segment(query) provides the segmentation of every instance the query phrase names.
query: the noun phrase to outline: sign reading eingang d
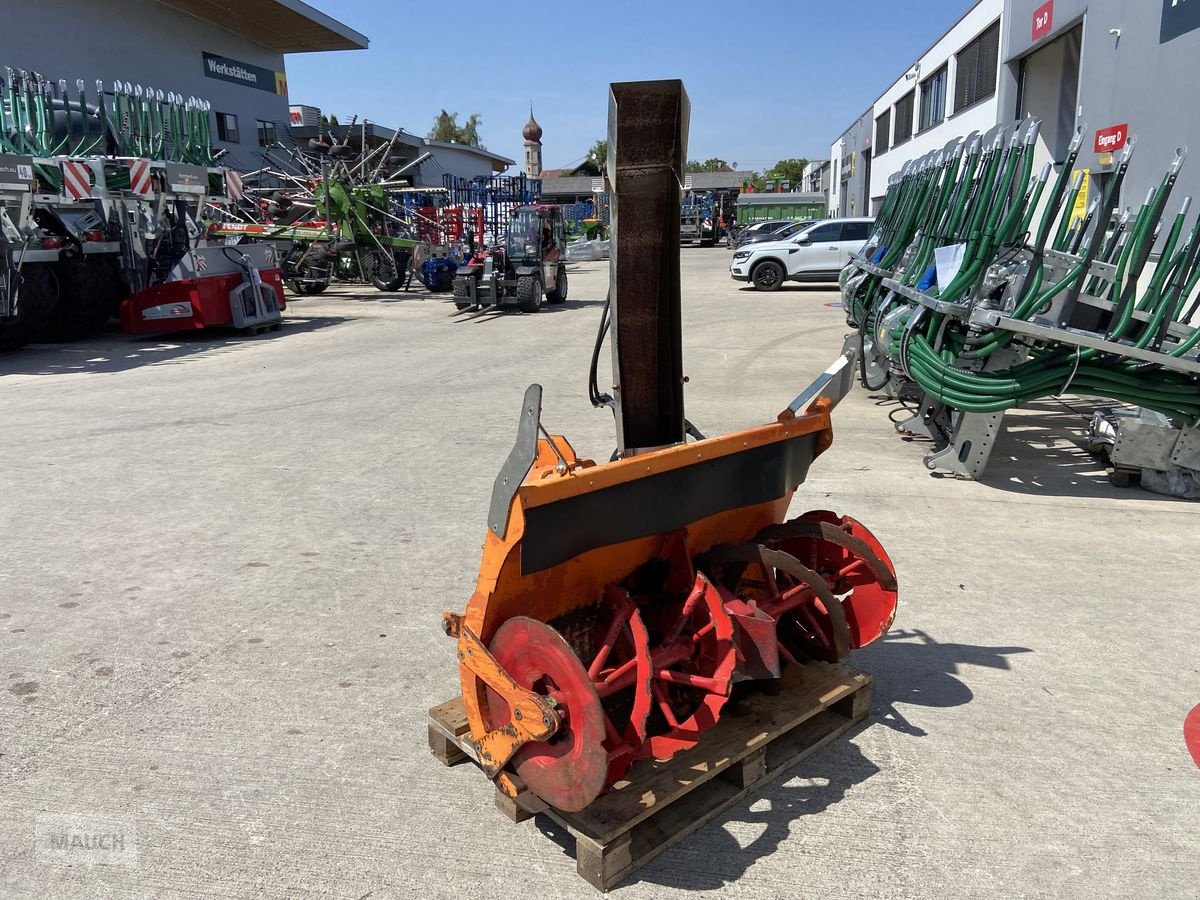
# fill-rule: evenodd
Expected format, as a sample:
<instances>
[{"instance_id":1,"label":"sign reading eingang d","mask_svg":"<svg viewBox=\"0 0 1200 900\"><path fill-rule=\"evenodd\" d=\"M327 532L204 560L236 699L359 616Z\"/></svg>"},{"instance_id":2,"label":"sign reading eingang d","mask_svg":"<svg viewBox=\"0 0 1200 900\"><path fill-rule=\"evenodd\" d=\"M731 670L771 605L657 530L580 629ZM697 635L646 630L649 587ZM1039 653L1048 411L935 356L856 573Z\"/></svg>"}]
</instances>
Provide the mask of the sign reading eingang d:
<instances>
[{"instance_id":1,"label":"sign reading eingang d","mask_svg":"<svg viewBox=\"0 0 1200 900\"><path fill-rule=\"evenodd\" d=\"M217 55L204 52L202 56L205 76L272 93L287 95L285 74L281 72L277 72Z\"/></svg>"},{"instance_id":2,"label":"sign reading eingang d","mask_svg":"<svg viewBox=\"0 0 1200 900\"><path fill-rule=\"evenodd\" d=\"M1160 36L1160 43L1165 43L1200 27L1200 0L1163 0L1163 9Z\"/></svg>"}]
</instances>

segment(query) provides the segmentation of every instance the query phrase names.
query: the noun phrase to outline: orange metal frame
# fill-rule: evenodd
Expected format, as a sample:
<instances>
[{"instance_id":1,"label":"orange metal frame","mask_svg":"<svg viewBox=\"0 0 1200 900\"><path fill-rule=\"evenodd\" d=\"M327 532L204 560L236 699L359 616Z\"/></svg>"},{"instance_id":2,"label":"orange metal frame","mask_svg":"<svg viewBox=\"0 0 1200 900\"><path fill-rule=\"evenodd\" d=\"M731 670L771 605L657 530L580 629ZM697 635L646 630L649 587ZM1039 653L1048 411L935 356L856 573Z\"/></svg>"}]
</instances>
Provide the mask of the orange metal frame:
<instances>
[{"instance_id":1,"label":"orange metal frame","mask_svg":"<svg viewBox=\"0 0 1200 900\"><path fill-rule=\"evenodd\" d=\"M605 586L624 579L645 562L662 554L665 535L656 535L595 548L550 568L523 575L520 552L525 531L525 511L590 493L810 434L817 434L814 458L832 445L831 404L822 397L799 417L786 410L774 423L603 464L579 459L569 442L559 434L538 441L537 458L510 505L505 538L486 532L478 581L462 618L447 613L447 632L459 637L460 660L465 651L464 634L471 647L486 648L497 629L512 616L526 616L545 622L600 601ZM719 544L749 541L765 527L784 521L795 487L775 500L722 511L686 526L687 553L693 557ZM463 699L474 740L479 744L494 734L486 715L486 689L489 685L513 707L530 702L529 691L514 684L509 686L488 666L475 663L459 665ZM525 740L539 739L514 733L506 738L507 760ZM559 473L559 453L567 461L567 472Z\"/></svg>"}]
</instances>

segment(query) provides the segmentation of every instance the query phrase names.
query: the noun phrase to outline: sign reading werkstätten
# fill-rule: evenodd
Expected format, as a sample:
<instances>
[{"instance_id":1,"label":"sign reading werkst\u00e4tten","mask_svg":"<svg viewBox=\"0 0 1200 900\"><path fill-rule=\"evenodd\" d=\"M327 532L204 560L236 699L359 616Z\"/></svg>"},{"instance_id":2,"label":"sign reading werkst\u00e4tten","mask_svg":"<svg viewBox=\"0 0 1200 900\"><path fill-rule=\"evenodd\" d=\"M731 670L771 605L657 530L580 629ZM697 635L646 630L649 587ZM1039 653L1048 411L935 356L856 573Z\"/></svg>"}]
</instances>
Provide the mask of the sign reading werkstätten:
<instances>
[{"instance_id":1,"label":"sign reading werkst\u00e4tten","mask_svg":"<svg viewBox=\"0 0 1200 900\"><path fill-rule=\"evenodd\" d=\"M286 82L284 74L247 63L204 52L203 56L204 76L272 93L287 95Z\"/></svg>"}]
</instances>

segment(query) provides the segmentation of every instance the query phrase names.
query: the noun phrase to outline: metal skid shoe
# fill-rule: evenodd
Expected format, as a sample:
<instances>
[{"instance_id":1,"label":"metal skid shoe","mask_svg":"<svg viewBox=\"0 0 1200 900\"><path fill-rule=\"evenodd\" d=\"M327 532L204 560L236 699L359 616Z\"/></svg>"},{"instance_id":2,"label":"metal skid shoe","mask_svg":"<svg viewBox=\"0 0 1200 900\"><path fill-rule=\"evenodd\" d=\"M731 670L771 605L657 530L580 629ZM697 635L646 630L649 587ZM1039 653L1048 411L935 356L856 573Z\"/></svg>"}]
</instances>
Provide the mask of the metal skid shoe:
<instances>
[{"instance_id":1,"label":"metal skid shoe","mask_svg":"<svg viewBox=\"0 0 1200 900\"><path fill-rule=\"evenodd\" d=\"M939 442L944 441L952 428L952 413L946 405L936 401L923 394L919 408L915 414L895 424L896 431L902 435L924 438Z\"/></svg>"},{"instance_id":2,"label":"metal skid shoe","mask_svg":"<svg viewBox=\"0 0 1200 900\"><path fill-rule=\"evenodd\" d=\"M997 436L1000 430L1004 413L1000 412L983 414L957 411L952 416L953 427L950 432L949 445L943 449L927 455L923 462L930 471L941 469L948 471L956 476L975 480L985 471Z\"/></svg>"},{"instance_id":3,"label":"metal skid shoe","mask_svg":"<svg viewBox=\"0 0 1200 900\"><path fill-rule=\"evenodd\" d=\"M240 329L258 327L282 323L282 314L275 288L262 281L259 270L254 264L250 257L242 254L237 262L243 271L243 283L230 291L230 305L234 327Z\"/></svg>"}]
</instances>

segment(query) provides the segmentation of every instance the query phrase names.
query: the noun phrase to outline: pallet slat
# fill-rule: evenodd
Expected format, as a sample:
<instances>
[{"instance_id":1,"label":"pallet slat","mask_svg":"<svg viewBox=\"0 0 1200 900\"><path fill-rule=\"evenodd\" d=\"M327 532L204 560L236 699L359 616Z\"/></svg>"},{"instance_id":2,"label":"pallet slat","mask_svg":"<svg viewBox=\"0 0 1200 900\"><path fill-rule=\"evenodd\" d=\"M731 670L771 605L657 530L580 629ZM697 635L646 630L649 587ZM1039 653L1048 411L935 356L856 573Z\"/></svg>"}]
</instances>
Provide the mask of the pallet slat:
<instances>
[{"instance_id":1,"label":"pallet slat","mask_svg":"<svg viewBox=\"0 0 1200 900\"><path fill-rule=\"evenodd\" d=\"M578 874L604 892L694 831L698 830L806 757L865 719L870 709L871 678L839 666L813 663L787 668L776 695L756 694L728 709L697 746L665 761L647 760L635 764L624 779L580 813L566 813L547 806L533 794L523 794L515 800L497 791L497 807L515 822L523 821L541 810L575 837ZM473 745L460 697L430 710L429 729L431 751L447 766L473 757Z\"/></svg>"}]
</instances>

